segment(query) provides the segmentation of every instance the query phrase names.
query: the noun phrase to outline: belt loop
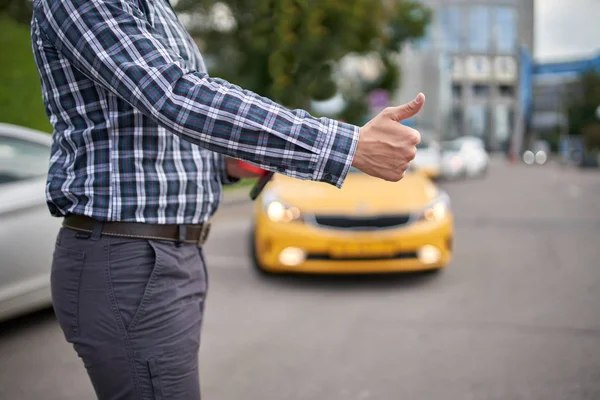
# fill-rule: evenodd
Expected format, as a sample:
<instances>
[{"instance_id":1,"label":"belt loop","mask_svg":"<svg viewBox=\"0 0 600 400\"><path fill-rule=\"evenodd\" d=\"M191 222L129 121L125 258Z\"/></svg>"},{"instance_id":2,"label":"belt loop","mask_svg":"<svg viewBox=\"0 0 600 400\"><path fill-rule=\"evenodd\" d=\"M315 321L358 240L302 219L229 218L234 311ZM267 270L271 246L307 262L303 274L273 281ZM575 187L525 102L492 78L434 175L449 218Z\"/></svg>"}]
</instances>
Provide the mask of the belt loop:
<instances>
[{"instance_id":1,"label":"belt loop","mask_svg":"<svg viewBox=\"0 0 600 400\"><path fill-rule=\"evenodd\" d=\"M178 247L182 245L181 244L185 242L186 238L187 238L186 225L182 224L178 226L178 230L179 236L177 241L177 245Z\"/></svg>"},{"instance_id":2,"label":"belt loop","mask_svg":"<svg viewBox=\"0 0 600 400\"><path fill-rule=\"evenodd\" d=\"M208 221L204 221L206 222L203 222L200 229L201 229L198 240L197 241L197 247L201 248L206 242L210 231L211 225L212 224Z\"/></svg>"},{"instance_id":3,"label":"belt loop","mask_svg":"<svg viewBox=\"0 0 600 400\"><path fill-rule=\"evenodd\" d=\"M91 239L97 241L100 239L102 233L103 223L102 221L95 221L92 231Z\"/></svg>"}]
</instances>

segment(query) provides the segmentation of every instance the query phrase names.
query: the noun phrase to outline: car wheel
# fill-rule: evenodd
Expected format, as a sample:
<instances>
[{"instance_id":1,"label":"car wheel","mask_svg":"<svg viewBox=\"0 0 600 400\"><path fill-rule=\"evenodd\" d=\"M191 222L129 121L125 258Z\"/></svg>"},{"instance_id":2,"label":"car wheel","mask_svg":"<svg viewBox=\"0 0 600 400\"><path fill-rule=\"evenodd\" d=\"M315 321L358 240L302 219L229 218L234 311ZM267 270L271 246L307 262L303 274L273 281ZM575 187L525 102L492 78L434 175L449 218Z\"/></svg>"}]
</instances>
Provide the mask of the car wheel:
<instances>
[{"instance_id":1,"label":"car wheel","mask_svg":"<svg viewBox=\"0 0 600 400\"><path fill-rule=\"evenodd\" d=\"M479 178L483 178L487 176L489 171L489 165L486 164L481 170L478 175Z\"/></svg>"},{"instance_id":2,"label":"car wheel","mask_svg":"<svg viewBox=\"0 0 600 400\"><path fill-rule=\"evenodd\" d=\"M256 231L253 226L250 232L250 238L249 243L251 259L253 270L261 275L265 276L274 275L272 272L266 270L262 265L259 259L256 246Z\"/></svg>"}]
</instances>

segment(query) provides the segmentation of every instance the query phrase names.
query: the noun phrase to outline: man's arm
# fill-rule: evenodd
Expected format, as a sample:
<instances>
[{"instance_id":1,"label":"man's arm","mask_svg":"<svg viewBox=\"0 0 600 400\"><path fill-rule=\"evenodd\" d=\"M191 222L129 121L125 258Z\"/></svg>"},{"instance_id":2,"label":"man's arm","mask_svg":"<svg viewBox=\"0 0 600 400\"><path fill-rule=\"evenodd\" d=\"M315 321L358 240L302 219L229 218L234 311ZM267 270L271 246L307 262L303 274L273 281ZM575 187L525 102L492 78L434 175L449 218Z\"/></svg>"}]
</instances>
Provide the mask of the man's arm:
<instances>
[{"instance_id":1,"label":"man's arm","mask_svg":"<svg viewBox=\"0 0 600 400\"><path fill-rule=\"evenodd\" d=\"M156 32L133 2L126 0L35 0L34 5L34 20L51 44L80 71L103 87L128 102L171 132L197 145L218 153L252 162L267 170L275 171L295 178L326 182L341 187L352 162L360 131L358 127L330 119L313 117L303 110L289 110L270 100L220 79L210 77L205 73L189 70L161 35Z\"/></svg>"},{"instance_id":2,"label":"man's arm","mask_svg":"<svg viewBox=\"0 0 600 400\"><path fill-rule=\"evenodd\" d=\"M213 157L215 165L215 170L218 172L220 180L223 185L231 185L239 182L241 177L230 174L229 167L228 165L229 161L227 160L235 160L222 155L222 154L218 153L213 153Z\"/></svg>"}]
</instances>

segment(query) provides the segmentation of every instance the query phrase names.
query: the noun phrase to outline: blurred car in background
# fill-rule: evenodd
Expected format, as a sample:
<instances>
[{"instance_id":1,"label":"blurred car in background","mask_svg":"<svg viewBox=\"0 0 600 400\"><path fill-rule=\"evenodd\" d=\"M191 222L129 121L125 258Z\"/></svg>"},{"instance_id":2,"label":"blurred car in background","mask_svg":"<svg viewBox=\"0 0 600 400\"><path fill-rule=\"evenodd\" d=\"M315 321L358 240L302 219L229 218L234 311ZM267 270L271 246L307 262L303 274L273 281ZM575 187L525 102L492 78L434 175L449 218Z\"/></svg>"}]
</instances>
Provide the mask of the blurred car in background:
<instances>
[{"instance_id":1,"label":"blurred car in background","mask_svg":"<svg viewBox=\"0 0 600 400\"><path fill-rule=\"evenodd\" d=\"M441 167L441 151L440 144L434 140L422 139L420 143L417 146L417 150L415 158L411 163L411 165L415 171L419 171L429 178L433 180L437 179L440 175Z\"/></svg>"},{"instance_id":2,"label":"blurred car in background","mask_svg":"<svg viewBox=\"0 0 600 400\"><path fill-rule=\"evenodd\" d=\"M49 280L53 250L60 223L59 219L51 217L46 206L45 193L45 186L50 154L51 136L34 130L7 124L0 124L0 316L1 320L51 305L50 287Z\"/></svg>"},{"instance_id":3,"label":"blurred car in background","mask_svg":"<svg viewBox=\"0 0 600 400\"><path fill-rule=\"evenodd\" d=\"M348 175L342 189L322 183L294 179L281 175L276 175L257 199L251 236L251 252L256 269L261 272L326 273L330 274L417 271L439 271L451 261L453 237L453 218L448 195L421 173L408 172L400 182L389 182L369 176L353 168Z\"/></svg>"},{"instance_id":4,"label":"blurred car in background","mask_svg":"<svg viewBox=\"0 0 600 400\"><path fill-rule=\"evenodd\" d=\"M489 155L485 149L485 144L480 138L474 137L462 137L449 141L443 142L441 146L441 174L444 178L453 179L467 177L469 178L485 176L488 172L490 160Z\"/></svg>"},{"instance_id":5,"label":"blurred car in background","mask_svg":"<svg viewBox=\"0 0 600 400\"><path fill-rule=\"evenodd\" d=\"M550 144L544 140L536 140L529 149L525 150L523 154L523 160L526 164L531 165L536 164L543 165L547 162L551 152Z\"/></svg>"},{"instance_id":6,"label":"blurred car in background","mask_svg":"<svg viewBox=\"0 0 600 400\"><path fill-rule=\"evenodd\" d=\"M461 148L460 144L452 141L443 141L441 145L440 174L445 179L455 179L462 178L466 175L464 162L460 155Z\"/></svg>"}]
</instances>

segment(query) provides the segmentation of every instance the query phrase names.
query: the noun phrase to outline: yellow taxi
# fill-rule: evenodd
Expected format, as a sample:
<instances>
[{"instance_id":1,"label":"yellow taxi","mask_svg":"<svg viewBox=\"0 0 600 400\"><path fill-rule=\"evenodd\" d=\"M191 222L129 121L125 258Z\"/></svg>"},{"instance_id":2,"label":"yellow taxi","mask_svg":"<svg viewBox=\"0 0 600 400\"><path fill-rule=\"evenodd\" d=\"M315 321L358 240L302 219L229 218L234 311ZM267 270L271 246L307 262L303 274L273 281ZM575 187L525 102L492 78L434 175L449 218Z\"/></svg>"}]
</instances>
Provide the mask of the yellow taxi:
<instances>
[{"instance_id":1,"label":"yellow taxi","mask_svg":"<svg viewBox=\"0 0 600 400\"><path fill-rule=\"evenodd\" d=\"M260 272L271 273L291 272L296 273L373 273L415 271L440 271L451 261L454 229L449 196L423 174L419 172L408 172L400 182L387 182L367 175L353 168L348 175L342 189L323 183L299 180L276 174L256 200L251 238L251 249L254 265Z\"/></svg>"}]
</instances>

